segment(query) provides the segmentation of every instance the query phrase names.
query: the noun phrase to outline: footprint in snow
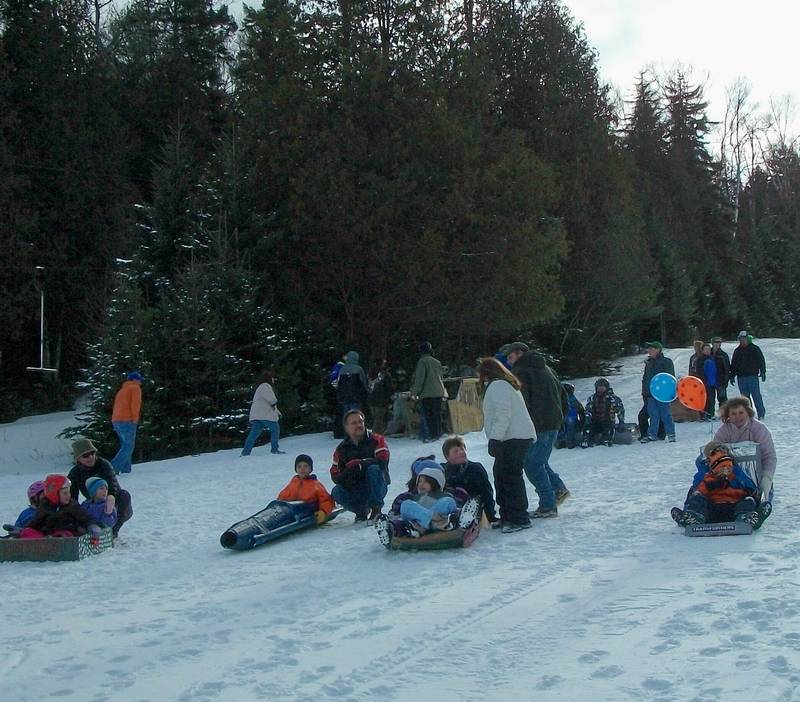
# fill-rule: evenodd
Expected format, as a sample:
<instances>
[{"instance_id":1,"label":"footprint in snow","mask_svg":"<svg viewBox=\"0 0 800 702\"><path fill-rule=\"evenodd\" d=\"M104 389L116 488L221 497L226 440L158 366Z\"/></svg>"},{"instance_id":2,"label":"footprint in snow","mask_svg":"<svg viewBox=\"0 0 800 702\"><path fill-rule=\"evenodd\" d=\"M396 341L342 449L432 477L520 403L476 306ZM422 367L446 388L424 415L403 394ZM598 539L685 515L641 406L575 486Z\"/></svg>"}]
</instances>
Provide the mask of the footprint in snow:
<instances>
[{"instance_id":1,"label":"footprint in snow","mask_svg":"<svg viewBox=\"0 0 800 702\"><path fill-rule=\"evenodd\" d=\"M536 685L537 689L549 689L554 687L560 684L563 680L562 676L552 675L547 675L542 677Z\"/></svg>"},{"instance_id":2,"label":"footprint in snow","mask_svg":"<svg viewBox=\"0 0 800 702\"><path fill-rule=\"evenodd\" d=\"M620 666L614 665L600 667L590 675L592 678L605 679L609 679L618 677L624 673L623 669Z\"/></svg>"},{"instance_id":3,"label":"footprint in snow","mask_svg":"<svg viewBox=\"0 0 800 702\"><path fill-rule=\"evenodd\" d=\"M650 690L662 692L669 690L673 687L673 683L668 680L659 678L647 678L642 683L642 687Z\"/></svg>"},{"instance_id":4,"label":"footprint in snow","mask_svg":"<svg viewBox=\"0 0 800 702\"><path fill-rule=\"evenodd\" d=\"M775 675L786 675L789 671L789 664L787 660L784 656L780 655L770 659L767 664L767 666Z\"/></svg>"}]
</instances>

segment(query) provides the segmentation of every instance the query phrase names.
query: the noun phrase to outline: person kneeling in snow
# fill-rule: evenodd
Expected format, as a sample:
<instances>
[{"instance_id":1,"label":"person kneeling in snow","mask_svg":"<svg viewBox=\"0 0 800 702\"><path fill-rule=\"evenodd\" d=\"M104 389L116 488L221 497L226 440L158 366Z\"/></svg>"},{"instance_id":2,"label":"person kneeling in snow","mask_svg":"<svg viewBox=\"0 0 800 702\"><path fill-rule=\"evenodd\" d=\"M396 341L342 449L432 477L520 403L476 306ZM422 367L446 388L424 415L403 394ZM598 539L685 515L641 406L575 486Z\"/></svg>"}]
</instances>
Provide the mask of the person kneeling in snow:
<instances>
[{"instance_id":1,"label":"person kneeling in snow","mask_svg":"<svg viewBox=\"0 0 800 702\"><path fill-rule=\"evenodd\" d=\"M113 528L116 524L118 516L115 497L109 493L107 482L102 477L92 476L86 480L85 485L88 498L80 505L93 523L101 527Z\"/></svg>"},{"instance_id":2,"label":"person kneeling in snow","mask_svg":"<svg viewBox=\"0 0 800 702\"><path fill-rule=\"evenodd\" d=\"M296 474L284 488L279 493L277 499L288 501L300 501L315 505L314 515L318 525L326 522L334 507L333 499L325 487L313 473L313 460L309 455L301 454L296 457L294 470Z\"/></svg>"},{"instance_id":3,"label":"person kneeling in snow","mask_svg":"<svg viewBox=\"0 0 800 702\"><path fill-rule=\"evenodd\" d=\"M758 510L758 491L756 485L739 466L735 465L729 447L719 441L711 441L703 448L703 454L696 459L697 471L687 497L683 511L673 511L673 518L682 526L697 524L723 522L736 520L745 522L755 527L760 526L760 516Z\"/></svg>"}]
</instances>

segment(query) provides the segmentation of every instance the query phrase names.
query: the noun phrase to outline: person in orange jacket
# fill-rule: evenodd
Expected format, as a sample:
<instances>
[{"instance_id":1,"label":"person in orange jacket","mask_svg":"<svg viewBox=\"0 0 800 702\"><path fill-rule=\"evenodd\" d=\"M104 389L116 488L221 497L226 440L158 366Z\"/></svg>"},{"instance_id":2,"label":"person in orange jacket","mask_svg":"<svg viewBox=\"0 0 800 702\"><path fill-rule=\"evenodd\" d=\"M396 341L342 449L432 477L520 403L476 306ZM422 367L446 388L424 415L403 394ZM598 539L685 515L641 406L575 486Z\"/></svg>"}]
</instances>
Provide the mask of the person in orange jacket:
<instances>
[{"instance_id":1,"label":"person in orange jacket","mask_svg":"<svg viewBox=\"0 0 800 702\"><path fill-rule=\"evenodd\" d=\"M309 503L316 503L315 519L319 525L326 522L334 507L334 501L324 486L313 473L313 460L309 455L301 454L295 460L295 470L296 474L278 495L277 499L289 501L301 501Z\"/></svg>"},{"instance_id":2,"label":"person in orange jacket","mask_svg":"<svg viewBox=\"0 0 800 702\"><path fill-rule=\"evenodd\" d=\"M132 468L132 458L135 445L136 434L141 412L141 384L143 377L137 370L127 373L127 379L116 394L113 405L112 420L112 426L120 441L120 447L117 453L111 461L113 467L116 473L130 473Z\"/></svg>"}]
</instances>

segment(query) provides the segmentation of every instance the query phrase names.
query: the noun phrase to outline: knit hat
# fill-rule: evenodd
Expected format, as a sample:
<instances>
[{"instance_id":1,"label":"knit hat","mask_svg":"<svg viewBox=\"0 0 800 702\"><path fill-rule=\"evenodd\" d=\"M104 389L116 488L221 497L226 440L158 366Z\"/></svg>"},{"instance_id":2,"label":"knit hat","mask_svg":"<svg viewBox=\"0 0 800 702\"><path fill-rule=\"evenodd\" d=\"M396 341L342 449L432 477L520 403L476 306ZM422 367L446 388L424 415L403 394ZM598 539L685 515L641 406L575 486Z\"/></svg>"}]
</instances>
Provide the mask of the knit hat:
<instances>
[{"instance_id":1,"label":"knit hat","mask_svg":"<svg viewBox=\"0 0 800 702\"><path fill-rule=\"evenodd\" d=\"M30 485L27 490L27 495L29 500L35 497L44 491L45 487L44 481L36 481Z\"/></svg>"},{"instance_id":2,"label":"knit hat","mask_svg":"<svg viewBox=\"0 0 800 702\"><path fill-rule=\"evenodd\" d=\"M141 381L144 379L143 378L142 374L138 371L132 371L127 374L127 380L130 381Z\"/></svg>"},{"instance_id":3,"label":"knit hat","mask_svg":"<svg viewBox=\"0 0 800 702\"><path fill-rule=\"evenodd\" d=\"M419 345L419 352L422 354L431 354L433 349L430 342L426 341Z\"/></svg>"},{"instance_id":4,"label":"knit hat","mask_svg":"<svg viewBox=\"0 0 800 702\"><path fill-rule=\"evenodd\" d=\"M567 393L569 394L573 394L575 390L575 388L574 384L567 382L563 382L562 385Z\"/></svg>"},{"instance_id":5,"label":"knit hat","mask_svg":"<svg viewBox=\"0 0 800 702\"><path fill-rule=\"evenodd\" d=\"M411 469L413 474L418 476L421 472L423 470L427 468L436 469L440 469L439 464L431 458L422 458L415 460L412 464Z\"/></svg>"},{"instance_id":6,"label":"knit hat","mask_svg":"<svg viewBox=\"0 0 800 702\"><path fill-rule=\"evenodd\" d=\"M604 386L607 390L611 388L609 381L604 377L600 377L602 378L598 378L595 382L595 387L596 389L600 387L600 386Z\"/></svg>"},{"instance_id":7,"label":"knit hat","mask_svg":"<svg viewBox=\"0 0 800 702\"><path fill-rule=\"evenodd\" d=\"M85 485L89 499L94 499L96 492L102 487L108 488L108 483L102 478L98 476L92 476L87 479Z\"/></svg>"},{"instance_id":8,"label":"knit hat","mask_svg":"<svg viewBox=\"0 0 800 702\"><path fill-rule=\"evenodd\" d=\"M438 483L440 490L444 490L445 484L446 482L445 475L441 468L437 465L436 467L427 467L423 469L418 473L418 477L425 476Z\"/></svg>"},{"instance_id":9,"label":"knit hat","mask_svg":"<svg viewBox=\"0 0 800 702\"><path fill-rule=\"evenodd\" d=\"M747 338L748 336L748 332L745 330L741 330L743 331L740 331L737 338Z\"/></svg>"},{"instance_id":10,"label":"knit hat","mask_svg":"<svg viewBox=\"0 0 800 702\"><path fill-rule=\"evenodd\" d=\"M525 343L520 341L516 341L508 345L508 349L507 353L517 352L526 353L530 352L530 347Z\"/></svg>"},{"instance_id":11,"label":"knit hat","mask_svg":"<svg viewBox=\"0 0 800 702\"><path fill-rule=\"evenodd\" d=\"M94 451L98 451L91 440L85 437L81 437L72 442L72 449L74 457L76 460L81 456L86 453Z\"/></svg>"},{"instance_id":12,"label":"knit hat","mask_svg":"<svg viewBox=\"0 0 800 702\"><path fill-rule=\"evenodd\" d=\"M713 453L724 452L729 454L730 450L727 444L716 440L712 440L706 444L703 448L703 455L707 460Z\"/></svg>"},{"instance_id":13,"label":"knit hat","mask_svg":"<svg viewBox=\"0 0 800 702\"><path fill-rule=\"evenodd\" d=\"M663 350L663 346L660 342L656 341L645 342L645 347L648 348L654 348L660 351Z\"/></svg>"},{"instance_id":14,"label":"knit hat","mask_svg":"<svg viewBox=\"0 0 800 702\"><path fill-rule=\"evenodd\" d=\"M313 459L309 455L301 454L296 457L294 464L295 472L299 463L304 462L308 464L313 472Z\"/></svg>"},{"instance_id":15,"label":"knit hat","mask_svg":"<svg viewBox=\"0 0 800 702\"><path fill-rule=\"evenodd\" d=\"M68 487L72 484L66 476L58 474L51 474L46 477L44 482L45 486L44 491L45 496L52 504L59 504L59 492L63 487Z\"/></svg>"}]
</instances>

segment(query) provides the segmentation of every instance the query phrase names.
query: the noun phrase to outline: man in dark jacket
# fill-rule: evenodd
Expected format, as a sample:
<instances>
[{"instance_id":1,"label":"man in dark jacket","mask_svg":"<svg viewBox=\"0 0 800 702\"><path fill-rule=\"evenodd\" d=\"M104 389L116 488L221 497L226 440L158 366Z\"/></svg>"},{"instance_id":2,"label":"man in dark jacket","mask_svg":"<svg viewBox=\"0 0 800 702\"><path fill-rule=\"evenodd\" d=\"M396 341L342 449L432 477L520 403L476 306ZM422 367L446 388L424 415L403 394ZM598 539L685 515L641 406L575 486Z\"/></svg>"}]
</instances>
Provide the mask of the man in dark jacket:
<instances>
[{"instance_id":1,"label":"man in dark jacket","mask_svg":"<svg viewBox=\"0 0 800 702\"><path fill-rule=\"evenodd\" d=\"M366 428L364 414L359 410L349 410L344 417L345 439L335 448L330 474L335 486L331 492L333 499L338 503L356 515L356 521L374 521L381 513L390 480L388 467L390 456L389 450L384 437Z\"/></svg>"},{"instance_id":2,"label":"man in dark jacket","mask_svg":"<svg viewBox=\"0 0 800 702\"><path fill-rule=\"evenodd\" d=\"M80 494L89 499L86 483L87 479L94 476L102 478L108 484L108 494L114 496L118 513L118 519L113 528L113 533L116 537L122 525L131 518L133 514L130 494L126 490L122 489L112 466L106 459L99 457L95 445L87 438L82 437L73 442L72 447L75 463L68 476L72 498L77 500Z\"/></svg>"},{"instance_id":3,"label":"man in dark jacket","mask_svg":"<svg viewBox=\"0 0 800 702\"><path fill-rule=\"evenodd\" d=\"M365 371L359 363L359 354L354 351L349 351L344 355L345 361L339 372L337 380L337 401L339 408L339 422L344 416L350 409L366 410L369 384Z\"/></svg>"},{"instance_id":4,"label":"man in dark jacket","mask_svg":"<svg viewBox=\"0 0 800 702\"><path fill-rule=\"evenodd\" d=\"M761 395L759 379L764 382L766 378L766 368L764 356L760 348L752 342L752 338L747 331L741 331L738 336L739 346L734 350L730 366L730 382L732 386L738 376L738 385L741 395L750 398L760 421L765 417L765 409Z\"/></svg>"},{"instance_id":5,"label":"man in dark jacket","mask_svg":"<svg viewBox=\"0 0 800 702\"><path fill-rule=\"evenodd\" d=\"M716 391L718 403L721 406L727 399L727 390L730 374L730 359L727 353L721 348L722 338L717 336L712 338L712 355L716 363L717 369L717 382Z\"/></svg>"},{"instance_id":6,"label":"man in dark jacket","mask_svg":"<svg viewBox=\"0 0 800 702\"><path fill-rule=\"evenodd\" d=\"M674 365L671 359L663 355L663 347L660 342L655 341L646 343L648 357L645 364L642 382L642 396L647 405L649 421L649 427L647 435L641 437L640 441L644 443L657 441L659 429L663 422L668 441L676 442L674 422L672 418L669 403L660 401L653 397L650 391L650 385L653 378L660 373L667 373L673 376L675 375Z\"/></svg>"},{"instance_id":7,"label":"man in dark jacket","mask_svg":"<svg viewBox=\"0 0 800 702\"><path fill-rule=\"evenodd\" d=\"M537 439L529 449L524 462L525 474L534 486L539 497L539 506L530 516L534 518L558 516L557 508L570 494L563 481L549 466L549 460L557 434L568 411L568 399L566 391L552 370L546 365L544 357L529 350L528 346L522 342L515 342L509 345L508 358L512 371L522 384L521 390L536 431Z\"/></svg>"}]
</instances>

